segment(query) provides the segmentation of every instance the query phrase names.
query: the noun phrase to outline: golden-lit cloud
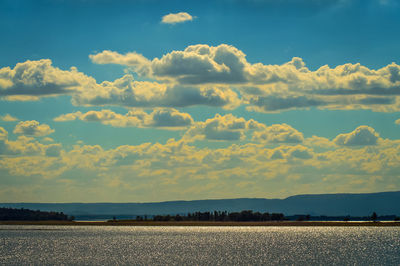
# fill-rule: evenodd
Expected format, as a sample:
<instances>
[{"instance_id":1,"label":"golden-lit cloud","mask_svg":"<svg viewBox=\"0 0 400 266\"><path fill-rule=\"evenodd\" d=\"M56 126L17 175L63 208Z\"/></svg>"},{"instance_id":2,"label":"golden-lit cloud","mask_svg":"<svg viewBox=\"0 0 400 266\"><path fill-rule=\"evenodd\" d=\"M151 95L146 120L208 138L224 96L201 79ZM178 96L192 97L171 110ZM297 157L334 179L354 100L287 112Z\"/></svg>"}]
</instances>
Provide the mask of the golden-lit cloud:
<instances>
[{"instance_id":1,"label":"golden-lit cloud","mask_svg":"<svg viewBox=\"0 0 400 266\"><path fill-rule=\"evenodd\" d=\"M143 55L133 52L122 55L116 52L111 51L105 50L99 53L93 55L89 55L89 57L93 63L100 64L117 64L131 67L136 72L141 75L145 76L149 75L150 67L151 62L146 58Z\"/></svg>"},{"instance_id":2,"label":"golden-lit cloud","mask_svg":"<svg viewBox=\"0 0 400 266\"><path fill-rule=\"evenodd\" d=\"M46 124L41 124L37 121L34 120L30 121L22 121L17 124L13 132L13 133L18 134L30 136L45 136L50 134L54 132L54 130L50 128L50 126Z\"/></svg>"},{"instance_id":3,"label":"golden-lit cloud","mask_svg":"<svg viewBox=\"0 0 400 266\"><path fill-rule=\"evenodd\" d=\"M62 145L54 143L55 144L43 144L36 140L32 137L26 136L20 136L14 141L8 139L8 132L4 128L0 127L0 155L17 156L25 155L34 156L53 156L51 157L59 156L61 151Z\"/></svg>"},{"instance_id":4,"label":"golden-lit cloud","mask_svg":"<svg viewBox=\"0 0 400 266\"><path fill-rule=\"evenodd\" d=\"M299 143L303 142L304 139L303 134L290 126L286 124L276 124L265 128L264 130L255 132L253 138L254 140L262 142L275 143Z\"/></svg>"},{"instance_id":5,"label":"golden-lit cloud","mask_svg":"<svg viewBox=\"0 0 400 266\"><path fill-rule=\"evenodd\" d=\"M9 114L4 114L6 115L0 115L0 121L9 122L19 121L18 120L18 118L14 117Z\"/></svg>"},{"instance_id":6,"label":"golden-lit cloud","mask_svg":"<svg viewBox=\"0 0 400 266\"><path fill-rule=\"evenodd\" d=\"M267 191L273 195L277 190L281 193L294 194L301 193L304 184L326 192L338 186L344 191L357 191L383 185L394 185L398 180L400 153L400 141L383 139L374 145L359 145L355 146L337 145L327 145L324 150L312 148L329 142L325 139L317 136L304 140L302 144L275 143L273 147L263 143L231 144L224 148L197 147L194 142L189 142L184 139L178 140L171 139L164 143L145 143L138 145L126 145L105 149L98 145L90 145L78 144L67 150L58 144L42 144L32 138L22 136L15 141L8 141L6 131L1 129L3 141L1 147L8 146L8 153L2 152L0 168L12 175L51 179L77 182L77 186L91 180L91 184L99 189L109 186L118 191L126 190L137 193L157 193L162 198L163 193L177 193L183 196L203 197L217 191L207 191L204 187L217 189L222 196L230 196L245 188L252 192L256 191L256 196L261 196ZM242 130L258 127L257 123L247 121L241 118L225 116L217 116L207 123L217 125L213 130L227 131ZM85 174L76 178L77 170ZM355 141L348 137L347 144ZM362 126L359 132L364 132ZM359 135L356 129L355 137Z\"/></svg>"},{"instance_id":7,"label":"golden-lit cloud","mask_svg":"<svg viewBox=\"0 0 400 266\"><path fill-rule=\"evenodd\" d=\"M359 126L353 131L349 133L340 134L333 140L337 145L352 146L377 145L379 140L380 140L379 134L372 128L368 126Z\"/></svg>"},{"instance_id":8,"label":"golden-lit cloud","mask_svg":"<svg viewBox=\"0 0 400 266\"><path fill-rule=\"evenodd\" d=\"M243 140L245 137L245 132L249 130L261 129L265 127L264 125L258 122L251 119L247 121L243 118L238 118L232 115L233 114L228 114L223 116L216 114L214 118L208 119L204 122L196 122L185 134L185 139L204 139L218 141L228 141Z\"/></svg>"},{"instance_id":9,"label":"golden-lit cloud","mask_svg":"<svg viewBox=\"0 0 400 266\"><path fill-rule=\"evenodd\" d=\"M31 101L40 99L40 97L46 97L64 95L71 95L73 104L80 105L92 105L96 106L111 105L130 107L181 107L197 105L203 105L227 108L231 109L240 105L240 101L236 92L225 86L218 85L196 87L190 86L181 86L150 81L138 81L134 80L133 76L128 74L114 81L105 81L98 84L94 78L85 75L73 67L69 70L62 70L53 66L51 60L47 59L43 59L38 61L27 61L23 63L18 63L13 69L6 67L0 69L0 97L10 101ZM91 58L97 58L100 62L104 62L98 58L94 56ZM131 62L130 58L127 62Z\"/></svg>"},{"instance_id":10,"label":"golden-lit cloud","mask_svg":"<svg viewBox=\"0 0 400 266\"><path fill-rule=\"evenodd\" d=\"M7 139L8 135L8 132L2 127L0 127L0 140L3 140Z\"/></svg>"},{"instance_id":11,"label":"golden-lit cloud","mask_svg":"<svg viewBox=\"0 0 400 266\"><path fill-rule=\"evenodd\" d=\"M112 82L105 81L100 84L88 88L84 91L73 95L73 103L77 105L89 105L93 106L114 105L128 107L181 107L197 105L203 105L227 108L232 108L237 107L240 103L237 93L228 88L221 86L185 87L155 82L143 81L135 81L132 75L128 74Z\"/></svg>"},{"instance_id":12,"label":"golden-lit cloud","mask_svg":"<svg viewBox=\"0 0 400 266\"><path fill-rule=\"evenodd\" d=\"M173 51L162 56L151 60L136 52L122 54L107 50L89 56L92 62L99 64L120 64L129 68L147 81L136 80L129 73L113 81L104 81L100 83L73 67L69 70L62 70L53 66L51 60L47 59L18 63L14 68L6 67L0 69L0 96L9 101L37 100L41 97L64 95L71 95L74 104L98 106L111 105L130 107L183 107L197 105L213 106L233 109L242 104L247 105L248 110L260 112L278 112L284 110L303 108L342 109L368 109L381 112L394 112L400 110L400 66L393 63L376 70L368 68L358 63L339 65L333 68L325 65L313 71L308 68L302 58L295 57L289 62L279 65L270 65L259 63L251 63L247 61L246 54L233 46L224 44L213 46L199 44L189 46L181 51ZM240 92L241 98L236 91Z\"/></svg>"},{"instance_id":13,"label":"golden-lit cloud","mask_svg":"<svg viewBox=\"0 0 400 266\"><path fill-rule=\"evenodd\" d=\"M79 112L64 114L54 118L54 121L59 122L72 121L77 119L82 121L91 122L99 122L106 125L110 125L116 127L160 127L168 129L181 129L190 125L193 124L193 119L189 114L180 112L175 109L163 109L157 108L153 112L149 113L139 109L130 111L124 115L116 113L110 110L105 109L100 111L89 111L85 113Z\"/></svg>"},{"instance_id":14,"label":"golden-lit cloud","mask_svg":"<svg viewBox=\"0 0 400 266\"><path fill-rule=\"evenodd\" d=\"M302 58L295 57L289 62L279 65L270 65L259 63L251 63L247 61L245 53L232 46L224 44L213 46L200 44L189 46L181 51L173 51L164 55L160 58L149 60L142 66L146 68L147 77L157 80L165 80L182 85L192 85L216 84L233 86L241 91L243 103L247 103L249 110L261 112L276 112L284 110L315 107L329 109L368 109L381 112L393 112L399 110L400 102L400 66L393 63L376 70L368 68L360 64L343 64L332 68L327 65L322 66L315 71L308 69ZM124 55L113 52L117 58L124 58ZM128 54L125 59L119 59L119 61L129 60ZM108 63L113 63L115 59L110 59Z\"/></svg>"},{"instance_id":15,"label":"golden-lit cloud","mask_svg":"<svg viewBox=\"0 0 400 266\"><path fill-rule=\"evenodd\" d=\"M192 21L193 19L193 18L189 13L185 12L181 12L177 13L171 13L164 16L162 18L161 22L165 24L171 24L182 23L188 21Z\"/></svg>"},{"instance_id":16,"label":"golden-lit cloud","mask_svg":"<svg viewBox=\"0 0 400 266\"><path fill-rule=\"evenodd\" d=\"M18 63L13 69L6 67L0 69L0 96L7 97L14 97L15 100L24 100L23 96L31 100L35 99L30 97L55 96L65 94L70 94L76 92L82 85L95 82L93 79L78 71L73 67L69 70L62 70L56 67L52 66L52 61L49 59L43 59L36 61L32 61L28 60L22 63ZM23 97L19 99L15 97Z\"/></svg>"}]
</instances>

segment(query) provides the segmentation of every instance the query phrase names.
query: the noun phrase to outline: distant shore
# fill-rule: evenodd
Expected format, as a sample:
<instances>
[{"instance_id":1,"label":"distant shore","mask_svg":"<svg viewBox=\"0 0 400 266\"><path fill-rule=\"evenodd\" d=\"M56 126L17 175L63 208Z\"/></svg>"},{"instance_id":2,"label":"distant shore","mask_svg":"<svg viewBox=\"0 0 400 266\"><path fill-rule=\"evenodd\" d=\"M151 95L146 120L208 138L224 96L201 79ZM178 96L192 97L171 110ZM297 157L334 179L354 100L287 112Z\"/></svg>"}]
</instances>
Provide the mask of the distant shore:
<instances>
[{"instance_id":1,"label":"distant shore","mask_svg":"<svg viewBox=\"0 0 400 266\"><path fill-rule=\"evenodd\" d=\"M400 226L400 222L385 221L381 222L363 221L286 221L260 222L226 222L204 221L164 221L161 222L157 221L145 221L123 220L118 220L116 221L0 221L0 225L51 225L64 226L68 225L75 226L326 226L346 227L365 226L372 226L376 227L389 226Z\"/></svg>"}]
</instances>

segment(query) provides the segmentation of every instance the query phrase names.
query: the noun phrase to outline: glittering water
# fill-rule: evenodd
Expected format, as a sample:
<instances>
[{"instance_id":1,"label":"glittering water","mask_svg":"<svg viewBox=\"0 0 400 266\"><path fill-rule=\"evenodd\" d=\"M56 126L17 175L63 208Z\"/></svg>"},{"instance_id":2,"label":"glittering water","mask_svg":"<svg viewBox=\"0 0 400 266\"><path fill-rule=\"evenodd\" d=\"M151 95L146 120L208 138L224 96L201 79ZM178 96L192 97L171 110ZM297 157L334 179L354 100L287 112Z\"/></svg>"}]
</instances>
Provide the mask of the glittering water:
<instances>
[{"instance_id":1,"label":"glittering water","mask_svg":"<svg viewBox=\"0 0 400 266\"><path fill-rule=\"evenodd\" d=\"M241 227L120 227L26 226L4 226L0 227L0 265L57 264L93 265L237 265L283 265L287 264L306 265L324 264L333 265L400 265L400 227Z\"/></svg>"}]
</instances>

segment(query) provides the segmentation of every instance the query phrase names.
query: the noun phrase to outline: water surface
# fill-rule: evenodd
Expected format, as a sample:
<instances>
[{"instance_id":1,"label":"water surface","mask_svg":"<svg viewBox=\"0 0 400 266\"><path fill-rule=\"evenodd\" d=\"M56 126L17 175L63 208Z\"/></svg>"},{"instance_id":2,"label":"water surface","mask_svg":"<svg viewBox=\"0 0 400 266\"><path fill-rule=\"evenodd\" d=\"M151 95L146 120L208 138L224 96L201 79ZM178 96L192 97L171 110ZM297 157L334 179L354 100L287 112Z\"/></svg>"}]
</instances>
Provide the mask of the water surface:
<instances>
[{"instance_id":1,"label":"water surface","mask_svg":"<svg viewBox=\"0 0 400 266\"><path fill-rule=\"evenodd\" d=\"M0 264L13 265L42 264L117 265L115 264L146 265L267 265L275 264L315 265L319 264L338 265L400 265L400 227L178 227L163 227L63 226L12 226L0 225Z\"/></svg>"}]
</instances>

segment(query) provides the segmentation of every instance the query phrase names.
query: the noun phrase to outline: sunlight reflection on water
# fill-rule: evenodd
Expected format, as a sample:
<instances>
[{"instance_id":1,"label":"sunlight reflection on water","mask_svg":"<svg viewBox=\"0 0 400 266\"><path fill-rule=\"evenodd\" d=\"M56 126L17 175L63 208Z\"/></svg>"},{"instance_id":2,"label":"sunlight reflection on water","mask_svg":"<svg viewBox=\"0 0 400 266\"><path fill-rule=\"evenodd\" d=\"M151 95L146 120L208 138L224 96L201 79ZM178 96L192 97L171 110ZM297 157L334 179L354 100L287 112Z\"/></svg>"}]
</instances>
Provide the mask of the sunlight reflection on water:
<instances>
[{"instance_id":1,"label":"sunlight reflection on water","mask_svg":"<svg viewBox=\"0 0 400 266\"><path fill-rule=\"evenodd\" d=\"M289 264L306 265L314 264L400 265L400 227L177 227L95 227L85 226L81 227L65 226L0 226L0 264L12 265L45 264L113 265L118 264L143 265L248 265Z\"/></svg>"}]
</instances>

